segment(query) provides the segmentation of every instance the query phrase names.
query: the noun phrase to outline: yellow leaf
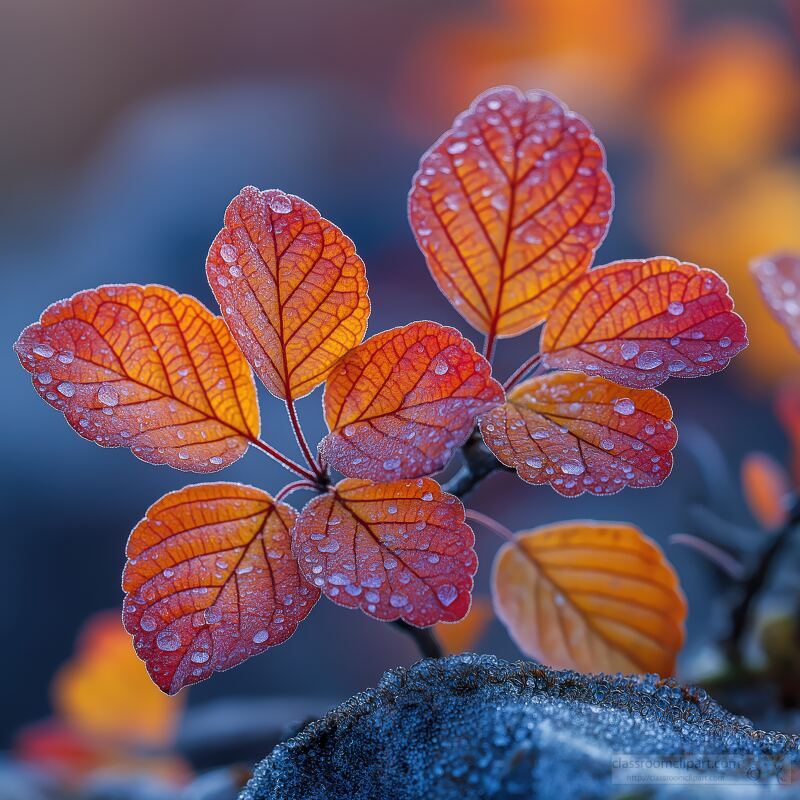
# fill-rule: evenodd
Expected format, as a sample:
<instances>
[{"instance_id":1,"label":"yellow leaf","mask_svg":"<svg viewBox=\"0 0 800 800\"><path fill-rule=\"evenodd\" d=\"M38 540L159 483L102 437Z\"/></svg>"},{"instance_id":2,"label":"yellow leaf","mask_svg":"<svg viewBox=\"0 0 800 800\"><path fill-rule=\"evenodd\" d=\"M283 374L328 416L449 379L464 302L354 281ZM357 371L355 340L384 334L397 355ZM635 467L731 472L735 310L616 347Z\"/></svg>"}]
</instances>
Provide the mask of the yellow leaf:
<instances>
[{"instance_id":1,"label":"yellow leaf","mask_svg":"<svg viewBox=\"0 0 800 800\"><path fill-rule=\"evenodd\" d=\"M570 521L518 533L515 542L504 545L496 556L493 577L493 596L495 611L523 652L550 666L588 672L655 672L669 676L674 670L676 656L683 642L686 605L677 577L658 546L630 524Z\"/></svg>"}]
</instances>

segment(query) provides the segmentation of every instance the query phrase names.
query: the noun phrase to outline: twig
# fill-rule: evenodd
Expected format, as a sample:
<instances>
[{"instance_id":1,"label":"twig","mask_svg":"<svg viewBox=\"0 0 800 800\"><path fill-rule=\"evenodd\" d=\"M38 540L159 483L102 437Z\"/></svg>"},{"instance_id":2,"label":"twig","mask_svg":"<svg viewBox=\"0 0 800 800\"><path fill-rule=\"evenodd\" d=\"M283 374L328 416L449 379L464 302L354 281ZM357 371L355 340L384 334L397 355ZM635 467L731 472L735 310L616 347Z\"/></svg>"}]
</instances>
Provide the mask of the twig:
<instances>
[{"instance_id":1,"label":"twig","mask_svg":"<svg viewBox=\"0 0 800 800\"><path fill-rule=\"evenodd\" d=\"M529 372L538 366L542 358L541 353L536 353L522 364L519 368L515 370L503 384L503 388L507 391L511 389Z\"/></svg>"},{"instance_id":2,"label":"twig","mask_svg":"<svg viewBox=\"0 0 800 800\"><path fill-rule=\"evenodd\" d=\"M400 619L396 619L391 623L412 638L424 658L440 658L444 653L430 628L419 628L411 625Z\"/></svg>"},{"instance_id":3,"label":"twig","mask_svg":"<svg viewBox=\"0 0 800 800\"><path fill-rule=\"evenodd\" d=\"M296 412L296 408L292 399L287 399L285 403L294 433L299 446L307 463L311 468L315 474L318 480L322 479L324 474L322 469L314 457L311 451L303 432Z\"/></svg>"},{"instance_id":4,"label":"twig","mask_svg":"<svg viewBox=\"0 0 800 800\"><path fill-rule=\"evenodd\" d=\"M253 438L250 443L291 471L305 479L317 483L318 479L316 475L295 462L262 440Z\"/></svg>"},{"instance_id":5,"label":"twig","mask_svg":"<svg viewBox=\"0 0 800 800\"><path fill-rule=\"evenodd\" d=\"M477 427L462 448L464 463L455 475L442 486L443 490L460 498L464 497L492 472L501 469L506 470L510 469L498 461L485 445ZM397 620L392 623L402 631L411 636L423 657L437 658L442 656L442 651L430 628L417 628L408 624L401 620Z\"/></svg>"},{"instance_id":6,"label":"twig","mask_svg":"<svg viewBox=\"0 0 800 800\"><path fill-rule=\"evenodd\" d=\"M731 631L724 645L732 662L738 665L741 661L741 643L748 625L754 604L768 580L775 562L780 553L800 524L800 498L794 502L786 523L773 537L768 546L762 553L749 577L744 583L739 601L731 613Z\"/></svg>"}]
</instances>

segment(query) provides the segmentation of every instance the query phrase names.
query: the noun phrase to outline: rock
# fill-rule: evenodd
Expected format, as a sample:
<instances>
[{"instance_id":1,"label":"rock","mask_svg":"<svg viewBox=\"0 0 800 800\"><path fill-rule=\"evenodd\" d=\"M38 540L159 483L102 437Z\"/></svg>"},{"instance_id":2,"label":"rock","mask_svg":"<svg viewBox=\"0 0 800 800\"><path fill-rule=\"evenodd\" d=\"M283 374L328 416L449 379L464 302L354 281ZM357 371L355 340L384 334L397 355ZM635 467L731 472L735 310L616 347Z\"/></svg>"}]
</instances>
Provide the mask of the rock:
<instances>
[{"instance_id":1,"label":"rock","mask_svg":"<svg viewBox=\"0 0 800 800\"><path fill-rule=\"evenodd\" d=\"M750 722L725 711L702 690L652 676L588 676L568 671L555 671L529 662L506 662L491 656L464 655L423 661L410 668L386 672L377 688L359 694L272 751L257 769L239 800L462 800L527 798L686 797L693 793L685 779L719 780L723 775L718 765L689 772L685 767L645 769L643 779L678 777L678 782L655 784L627 783L619 770L612 775L612 762L624 755L663 757L685 754L712 756L725 754L742 767L741 773L724 772L728 780L737 779L738 797L759 797L790 777L790 764L800 764L799 737L754 730ZM703 798L719 797L731 787L703 786ZM800 793L787 785L779 796L792 798Z\"/></svg>"}]
</instances>

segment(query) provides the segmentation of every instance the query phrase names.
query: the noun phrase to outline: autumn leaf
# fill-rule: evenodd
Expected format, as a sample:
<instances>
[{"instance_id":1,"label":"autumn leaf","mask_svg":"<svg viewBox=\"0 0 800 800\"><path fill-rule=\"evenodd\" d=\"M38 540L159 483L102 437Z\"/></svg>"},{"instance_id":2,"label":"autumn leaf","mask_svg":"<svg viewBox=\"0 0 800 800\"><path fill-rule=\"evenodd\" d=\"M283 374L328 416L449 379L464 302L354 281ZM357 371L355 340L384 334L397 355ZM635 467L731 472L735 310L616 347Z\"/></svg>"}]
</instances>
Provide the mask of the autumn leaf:
<instances>
[{"instance_id":1,"label":"autumn leaf","mask_svg":"<svg viewBox=\"0 0 800 800\"><path fill-rule=\"evenodd\" d=\"M517 534L515 541L502 546L495 559L492 588L496 613L523 652L550 666L588 672L673 674L676 656L683 642L686 605L677 577L658 546L630 524L573 521L546 526Z\"/></svg>"},{"instance_id":2,"label":"autumn leaf","mask_svg":"<svg viewBox=\"0 0 800 800\"><path fill-rule=\"evenodd\" d=\"M751 264L751 269L765 302L775 317L785 328L795 346L800 349L800 255L784 253L758 259Z\"/></svg>"},{"instance_id":3,"label":"autumn leaf","mask_svg":"<svg viewBox=\"0 0 800 800\"><path fill-rule=\"evenodd\" d=\"M346 476L379 480L416 477L433 473L444 467L455 449L466 441L478 416L504 400L503 388L492 378L490 365L457 330L431 322L416 322L375 335L345 356L332 371L327 381L324 398L325 417L330 431L320 445L320 455Z\"/></svg>"},{"instance_id":4,"label":"autumn leaf","mask_svg":"<svg viewBox=\"0 0 800 800\"><path fill-rule=\"evenodd\" d=\"M259 432L259 412L252 373L224 323L193 298L161 286L118 285L85 291L50 306L37 323L25 328L14 347L24 368L32 373L34 388L49 404L64 414L68 422L81 436L105 447L128 447L143 461L199 472L217 471L239 458Z\"/></svg>"},{"instance_id":5,"label":"autumn leaf","mask_svg":"<svg viewBox=\"0 0 800 800\"><path fill-rule=\"evenodd\" d=\"M654 258L642 261L621 261L593 270L567 288L549 318L542 335L541 347L544 365L551 368L576 369L592 374L598 374L627 386L654 387L671 377L691 378L714 373L724 368L734 356L748 345L744 322L733 310L733 303L726 284L715 272L668 258Z\"/></svg>"},{"instance_id":6,"label":"autumn leaf","mask_svg":"<svg viewBox=\"0 0 800 800\"><path fill-rule=\"evenodd\" d=\"M235 339L267 388L279 398L291 400L306 395L323 382L336 361L363 339L370 310L364 264L356 254L352 241L303 199L277 190L260 191L253 186L245 187L226 209L223 228L210 246L206 267L209 283Z\"/></svg>"},{"instance_id":7,"label":"autumn leaf","mask_svg":"<svg viewBox=\"0 0 800 800\"><path fill-rule=\"evenodd\" d=\"M540 91L524 94L514 87L500 87L485 92L423 156L409 196L409 216L413 232L440 289L468 322L491 339L523 333L541 322L554 305L565 283L586 271L607 230L613 204L612 184L605 170L605 155L588 124L555 98Z\"/></svg>"},{"instance_id":8,"label":"autumn leaf","mask_svg":"<svg viewBox=\"0 0 800 800\"><path fill-rule=\"evenodd\" d=\"M464 508L457 498L444 492L433 479L421 478L416 480L375 483L365 480L345 479L327 493L313 499L300 514L293 531L293 549L303 575L336 604L359 609L380 620L402 619L415 626L428 626L441 621L457 621L467 613L477 564L472 529L464 523Z\"/></svg>"},{"instance_id":9,"label":"autumn leaf","mask_svg":"<svg viewBox=\"0 0 800 800\"><path fill-rule=\"evenodd\" d=\"M214 672L226 670L290 637L318 599L319 591L304 580L291 553L290 531L296 515L293 509L276 501L259 489L230 483L212 483L187 487L163 496L132 531L127 548L128 559L123 576L125 628L133 635L136 651L145 662L151 676L161 689L173 695L182 687L206 679Z\"/></svg>"},{"instance_id":10,"label":"autumn leaf","mask_svg":"<svg viewBox=\"0 0 800 800\"><path fill-rule=\"evenodd\" d=\"M775 399L775 413L785 432L791 449L790 458L790 466L793 486L796 488L800 487L800 384L792 382L783 384L778 390Z\"/></svg>"},{"instance_id":11,"label":"autumn leaf","mask_svg":"<svg viewBox=\"0 0 800 800\"><path fill-rule=\"evenodd\" d=\"M677 432L671 420L672 410L667 398L654 389L626 389L604 379L571 372L555 372L528 380L514 388L508 395L507 402L488 413L480 421L481 432L487 445L501 462L516 469L522 479L531 484L549 484L563 496L576 496L586 492L599 495L612 494L627 486L639 488L655 486L665 481L672 468L672 451L677 441Z\"/></svg>"},{"instance_id":12,"label":"autumn leaf","mask_svg":"<svg viewBox=\"0 0 800 800\"><path fill-rule=\"evenodd\" d=\"M790 493L789 478L782 466L766 453L754 452L747 455L742 462L741 471L741 485L749 508L755 520L766 530L775 530L785 523L788 517L788 510L786 500Z\"/></svg>"},{"instance_id":13,"label":"autumn leaf","mask_svg":"<svg viewBox=\"0 0 800 800\"><path fill-rule=\"evenodd\" d=\"M490 599L486 597L473 597L472 604L468 613L464 618L454 623L438 623L435 627L435 636L445 654L457 654L472 650L484 634L494 615Z\"/></svg>"},{"instance_id":14,"label":"autumn leaf","mask_svg":"<svg viewBox=\"0 0 800 800\"><path fill-rule=\"evenodd\" d=\"M151 681L144 666L131 647L130 637L123 627L118 612L102 612L91 617L82 630L75 655L56 674L52 686L53 704L59 718L88 738L103 742L154 748L169 746L184 706L180 699L166 697Z\"/></svg>"}]
</instances>

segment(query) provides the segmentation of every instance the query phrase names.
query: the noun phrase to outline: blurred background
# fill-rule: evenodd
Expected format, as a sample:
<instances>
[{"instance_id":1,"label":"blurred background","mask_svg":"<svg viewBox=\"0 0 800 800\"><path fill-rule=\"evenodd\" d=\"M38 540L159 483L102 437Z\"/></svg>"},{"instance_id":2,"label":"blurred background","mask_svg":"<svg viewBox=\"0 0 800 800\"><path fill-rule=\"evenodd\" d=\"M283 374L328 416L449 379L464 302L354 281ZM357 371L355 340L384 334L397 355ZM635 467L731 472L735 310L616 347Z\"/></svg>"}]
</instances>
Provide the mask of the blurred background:
<instances>
[{"instance_id":1,"label":"blurred background","mask_svg":"<svg viewBox=\"0 0 800 800\"><path fill-rule=\"evenodd\" d=\"M614 222L596 262L666 254L718 270L728 282L750 332L751 346L728 370L700 382L672 380L666 386L682 436L672 477L660 488L571 501L503 474L491 476L469 501L515 531L570 517L632 521L665 546L690 599L689 638L680 666L689 675L710 634L718 585L697 553L666 543L675 532L706 533L695 506L709 506L737 527L753 526L738 485L740 460L755 449L785 461L791 445L773 410L775 391L800 370L800 357L764 306L747 270L751 258L778 249L800 249L800 2L796 0L374 0L295 0L291 3L128 0L0 0L0 91L2 95L0 228L3 280L0 349L4 430L0 464L4 566L0 590L0 749L11 746L20 728L52 714L50 679L73 652L81 625L96 611L121 607L120 579L127 533L159 495L195 481L195 476L139 462L127 451L102 449L82 440L36 396L10 348L18 333L51 302L105 282L162 282L214 306L203 263L227 203L243 185L278 187L306 198L353 239L367 266L373 308L370 333L423 317L446 322L479 340L437 291L406 222L405 199L420 155L481 90L503 82L552 91L590 120L606 147L617 199ZM322 601L289 642L181 695L191 711L221 698L315 699L321 709L375 682L385 669L417 660L415 647L400 631ZM220 476L278 490L289 476L255 451ZM262 393L264 438L294 454L283 408ZM502 378L531 350L535 336L501 342L495 368ZM519 655L498 622L470 647L508 657ZM324 432L318 390L299 405L307 435L316 441ZM486 595L495 538L480 531L477 593Z\"/></svg>"}]
</instances>

